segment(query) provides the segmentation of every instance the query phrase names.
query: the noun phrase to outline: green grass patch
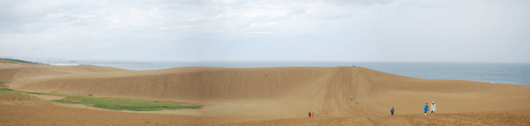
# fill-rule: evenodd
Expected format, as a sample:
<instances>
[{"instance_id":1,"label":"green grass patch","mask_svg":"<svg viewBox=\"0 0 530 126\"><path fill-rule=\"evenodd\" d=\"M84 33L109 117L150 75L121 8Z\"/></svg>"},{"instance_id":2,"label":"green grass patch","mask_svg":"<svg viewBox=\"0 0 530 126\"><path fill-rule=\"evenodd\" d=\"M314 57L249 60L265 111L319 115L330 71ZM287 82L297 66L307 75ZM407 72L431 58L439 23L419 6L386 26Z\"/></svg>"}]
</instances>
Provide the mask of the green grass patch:
<instances>
[{"instance_id":1,"label":"green grass patch","mask_svg":"<svg viewBox=\"0 0 530 126\"><path fill-rule=\"evenodd\" d=\"M24 93L30 94L41 95L45 95L60 96L71 96L69 95L63 94L49 93L34 92L32 92L18 91L14 90L14 91Z\"/></svg>"},{"instance_id":2,"label":"green grass patch","mask_svg":"<svg viewBox=\"0 0 530 126\"><path fill-rule=\"evenodd\" d=\"M103 97L79 96L67 96L66 98L59 100L53 100L53 102L65 103L78 104L84 104L95 107L100 108L114 110L120 110L141 111L153 111L166 110L189 109L198 109L202 107L202 105L170 101L163 101L143 99L127 98Z\"/></svg>"},{"instance_id":3,"label":"green grass patch","mask_svg":"<svg viewBox=\"0 0 530 126\"><path fill-rule=\"evenodd\" d=\"M0 91L14 91L14 90L7 88L0 88Z\"/></svg>"},{"instance_id":4,"label":"green grass patch","mask_svg":"<svg viewBox=\"0 0 530 126\"><path fill-rule=\"evenodd\" d=\"M24 100L30 100L35 98L36 97L30 96L29 95L19 92L15 91L11 89L5 88L0 88L0 100L8 101L13 100L19 100L17 101Z\"/></svg>"},{"instance_id":5,"label":"green grass patch","mask_svg":"<svg viewBox=\"0 0 530 126\"><path fill-rule=\"evenodd\" d=\"M0 84L6 84L4 82L0 82Z\"/></svg>"},{"instance_id":6,"label":"green grass patch","mask_svg":"<svg viewBox=\"0 0 530 126\"><path fill-rule=\"evenodd\" d=\"M5 99L11 99L15 96L19 99L28 99L21 96L27 96L33 98L35 97L27 95L28 94L44 95L61 96L66 97L60 100L53 100L51 101L61 103L80 104L85 104L94 107L113 110L118 110L141 111L153 111L166 110L189 109L198 109L203 106L198 104L179 102L169 101L151 100L147 99L127 98L111 97L93 97L90 93L88 96L78 95L73 95L52 93L30 92L12 90L7 88L1 88L0 92L2 90L8 91L11 95L5 95L11 97ZM0 98L4 96L3 94Z\"/></svg>"}]
</instances>

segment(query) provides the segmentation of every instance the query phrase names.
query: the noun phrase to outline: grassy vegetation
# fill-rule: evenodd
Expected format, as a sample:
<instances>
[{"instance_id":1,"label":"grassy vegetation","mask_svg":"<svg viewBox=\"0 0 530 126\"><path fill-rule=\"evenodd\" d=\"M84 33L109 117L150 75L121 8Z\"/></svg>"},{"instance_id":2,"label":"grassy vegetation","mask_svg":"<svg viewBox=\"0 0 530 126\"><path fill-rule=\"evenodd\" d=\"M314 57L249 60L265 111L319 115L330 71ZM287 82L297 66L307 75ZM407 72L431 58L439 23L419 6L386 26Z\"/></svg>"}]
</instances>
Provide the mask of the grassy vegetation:
<instances>
[{"instance_id":1,"label":"grassy vegetation","mask_svg":"<svg viewBox=\"0 0 530 126\"><path fill-rule=\"evenodd\" d=\"M76 104L85 104L94 107L113 110L118 110L141 111L151 111L166 110L189 109L198 109L202 107L202 105L188 103L169 101L164 101L144 99L130 98L106 97L97 97L78 95L71 95L51 93L29 92L24 92L24 93L40 95L45 95L62 96L67 97L60 100L51 100L54 102ZM21 90L17 92L22 92Z\"/></svg>"},{"instance_id":2,"label":"grassy vegetation","mask_svg":"<svg viewBox=\"0 0 530 126\"><path fill-rule=\"evenodd\" d=\"M36 98L32 96L30 96L28 95L20 92L11 90L12 89L4 88L0 88L0 100L8 101L13 100L30 100Z\"/></svg>"},{"instance_id":3,"label":"grassy vegetation","mask_svg":"<svg viewBox=\"0 0 530 126\"><path fill-rule=\"evenodd\" d=\"M6 84L4 82L0 82L0 84Z\"/></svg>"},{"instance_id":4,"label":"grassy vegetation","mask_svg":"<svg viewBox=\"0 0 530 126\"><path fill-rule=\"evenodd\" d=\"M46 95L61 96L68 96L70 95L63 94L49 93L34 92L28 92L20 91L16 91L19 92L31 94L40 95Z\"/></svg>"},{"instance_id":5,"label":"grassy vegetation","mask_svg":"<svg viewBox=\"0 0 530 126\"><path fill-rule=\"evenodd\" d=\"M0 58L0 62L3 63L17 63L32 64L36 65L38 64L42 64L40 63L39 63L27 61L15 59L5 58Z\"/></svg>"},{"instance_id":6,"label":"grassy vegetation","mask_svg":"<svg viewBox=\"0 0 530 126\"><path fill-rule=\"evenodd\" d=\"M101 97L79 96L68 96L61 100L52 100L55 102L65 103L78 104L84 104L95 107L99 108L115 110L119 110L142 111L152 111L165 110L188 109L197 109L202 107L202 105L196 105L188 103L184 103L171 101L163 101L143 99L127 98L121 98Z\"/></svg>"}]
</instances>

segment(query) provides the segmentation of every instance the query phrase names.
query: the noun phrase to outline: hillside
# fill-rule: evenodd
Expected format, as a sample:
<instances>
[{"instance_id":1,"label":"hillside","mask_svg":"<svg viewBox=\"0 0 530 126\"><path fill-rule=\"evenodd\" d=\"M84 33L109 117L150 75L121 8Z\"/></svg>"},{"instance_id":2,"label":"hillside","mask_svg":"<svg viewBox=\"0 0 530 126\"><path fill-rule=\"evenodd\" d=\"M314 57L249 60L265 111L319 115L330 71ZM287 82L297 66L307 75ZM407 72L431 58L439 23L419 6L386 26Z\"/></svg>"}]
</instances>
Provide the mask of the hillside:
<instances>
[{"instance_id":1,"label":"hillside","mask_svg":"<svg viewBox=\"0 0 530 126\"><path fill-rule=\"evenodd\" d=\"M17 90L45 92L57 91L61 93L76 94L93 94L97 96L127 97L157 99L205 103L204 108L196 111L204 116L266 116L275 115L275 117L304 117L309 112L314 112L323 117L354 117L376 115L387 115L392 106L401 114L420 114L424 103L435 101L438 105L439 113L452 113L498 111L522 109L530 109L530 87L523 85L512 85L453 80L430 80L413 78L390 74L360 67L290 67L268 68L229 68L189 67L147 71L134 71L112 68L92 66L27 66L14 64L0 67L2 71L2 77L0 81L10 82L9 87ZM361 104L355 104L358 99Z\"/></svg>"}]
</instances>

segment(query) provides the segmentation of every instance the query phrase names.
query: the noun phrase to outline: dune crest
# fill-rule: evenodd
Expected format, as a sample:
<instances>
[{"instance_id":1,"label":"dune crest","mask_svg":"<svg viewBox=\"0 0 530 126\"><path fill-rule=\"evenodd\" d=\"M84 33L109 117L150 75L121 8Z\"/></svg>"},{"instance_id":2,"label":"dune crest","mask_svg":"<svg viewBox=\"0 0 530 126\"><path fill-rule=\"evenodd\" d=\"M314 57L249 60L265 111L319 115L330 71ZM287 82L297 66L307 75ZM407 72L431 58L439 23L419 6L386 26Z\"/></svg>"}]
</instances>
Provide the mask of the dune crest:
<instances>
[{"instance_id":1,"label":"dune crest","mask_svg":"<svg viewBox=\"0 0 530 126\"><path fill-rule=\"evenodd\" d=\"M96 96L128 97L197 102L205 104L203 109L196 111L206 116L242 116L251 115L255 116L278 115L285 117L304 117L309 112L315 112L318 116L327 117L349 117L375 115L386 115L392 106L396 109L396 113L405 114L414 114L421 113L422 106L427 102L436 101L439 113L449 113L499 111L530 108L530 86L522 85L493 84L480 82L453 80L430 80L407 77L385 73L361 67L289 67L267 68L224 68L202 67L188 67L146 71L134 71L112 68L92 66L40 66L4 65L0 68L3 72L0 81L9 82L10 87L17 90L47 92L56 91L73 94L92 94Z\"/></svg>"}]
</instances>

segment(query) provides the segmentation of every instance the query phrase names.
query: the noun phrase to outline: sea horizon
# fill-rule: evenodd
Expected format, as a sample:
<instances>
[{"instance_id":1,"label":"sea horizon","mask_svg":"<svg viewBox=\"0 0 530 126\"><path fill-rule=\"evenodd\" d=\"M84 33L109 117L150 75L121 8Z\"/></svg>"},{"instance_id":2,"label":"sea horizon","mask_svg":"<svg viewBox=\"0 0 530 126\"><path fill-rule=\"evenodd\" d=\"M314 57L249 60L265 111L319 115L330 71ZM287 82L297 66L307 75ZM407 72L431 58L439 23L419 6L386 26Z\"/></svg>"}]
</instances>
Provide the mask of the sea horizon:
<instances>
[{"instance_id":1,"label":"sea horizon","mask_svg":"<svg viewBox=\"0 0 530 126\"><path fill-rule=\"evenodd\" d=\"M462 80L475 81L494 83L514 84L523 85L530 85L530 63L501 63L479 62L334 62L316 61L312 62L292 61L214 61L192 62L182 62L146 61L142 62L138 61L80 61L82 62L50 64L53 65L65 66L80 65L89 65L118 68L139 71L164 69L182 67L212 67L235 68L255 68L278 67L329 67L352 66L358 66L393 74L417 78L426 79Z\"/></svg>"}]
</instances>

